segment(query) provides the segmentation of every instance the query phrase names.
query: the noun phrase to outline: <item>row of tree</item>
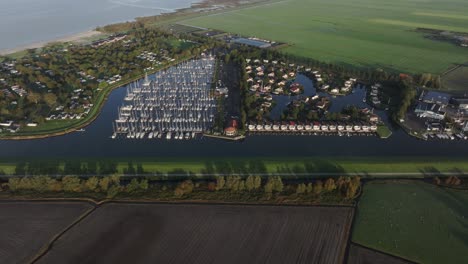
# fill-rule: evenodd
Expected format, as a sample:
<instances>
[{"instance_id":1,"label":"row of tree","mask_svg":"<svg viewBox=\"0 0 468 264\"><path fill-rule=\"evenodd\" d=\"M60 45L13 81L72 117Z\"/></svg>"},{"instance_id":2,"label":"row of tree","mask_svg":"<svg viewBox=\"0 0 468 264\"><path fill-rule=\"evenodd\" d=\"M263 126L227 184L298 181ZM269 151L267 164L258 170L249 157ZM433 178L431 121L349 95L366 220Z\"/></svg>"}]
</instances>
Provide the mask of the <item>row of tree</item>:
<instances>
[{"instance_id":1,"label":"row of tree","mask_svg":"<svg viewBox=\"0 0 468 264\"><path fill-rule=\"evenodd\" d=\"M434 183L437 185L457 186L460 186L462 183L461 179L456 176L449 176L442 180L438 177L435 177L434 179Z\"/></svg>"},{"instance_id":2,"label":"row of tree","mask_svg":"<svg viewBox=\"0 0 468 264\"><path fill-rule=\"evenodd\" d=\"M357 177L340 177L336 180L332 178L329 178L323 182L319 180L313 183L307 183L309 184L304 183L298 184L296 191L297 195L304 194L312 194L318 196L324 193L328 193L337 190L339 194L340 194L347 199L352 199L355 197L360 186L360 177L356 176Z\"/></svg>"},{"instance_id":3,"label":"row of tree","mask_svg":"<svg viewBox=\"0 0 468 264\"><path fill-rule=\"evenodd\" d=\"M75 193L102 193L107 195L107 197L114 197L120 192L124 192L132 194L142 191L146 191L149 186L147 179L132 179L129 183L125 185L121 183L120 176L114 176L100 177L92 177L85 179L73 176L66 176L60 179L43 176L26 177L16 178L10 178L4 187L7 187L11 192L30 191L38 193L52 193L56 192Z\"/></svg>"}]
</instances>

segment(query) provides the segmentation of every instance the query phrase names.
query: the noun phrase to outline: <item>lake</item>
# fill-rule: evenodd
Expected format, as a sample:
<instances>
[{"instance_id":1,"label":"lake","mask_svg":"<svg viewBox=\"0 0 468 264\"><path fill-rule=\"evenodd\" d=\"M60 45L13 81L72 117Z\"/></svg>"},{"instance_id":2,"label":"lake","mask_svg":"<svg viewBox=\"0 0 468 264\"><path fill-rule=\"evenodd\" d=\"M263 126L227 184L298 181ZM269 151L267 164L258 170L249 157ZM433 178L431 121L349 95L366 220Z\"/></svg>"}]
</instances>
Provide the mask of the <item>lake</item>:
<instances>
[{"instance_id":1,"label":"lake","mask_svg":"<svg viewBox=\"0 0 468 264\"><path fill-rule=\"evenodd\" d=\"M113 23L133 20L136 17L157 15L163 13L173 12L177 9L188 7L193 3L199 2L196 0L78 0L22 0L8 1L4 0L0 2L0 50L13 48L38 42L47 41L93 29L97 27Z\"/></svg>"},{"instance_id":2,"label":"lake","mask_svg":"<svg viewBox=\"0 0 468 264\"><path fill-rule=\"evenodd\" d=\"M95 121L87 127L85 132L76 132L61 136L43 139L18 141L0 140L0 157L6 158L35 157L64 158L73 157L183 157L266 157L303 156L338 156L342 157L369 156L377 157L404 156L423 156L468 157L468 141L424 141L411 137L401 130L396 130L389 139L380 139L376 136L354 136L350 137L328 136L268 136L264 135L248 136L243 142L230 142L221 140L205 138L190 140L184 140L146 139L142 140L134 139L110 139L113 132L112 121L116 119L118 114L118 106L122 105L126 92L126 87L122 87L112 92L101 113ZM365 90L359 88L350 96L333 98L333 108L350 104L357 104L361 106ZM312 85L312 83L302 79L304 85ZM312 89L312 87L305 87L305 89Z\"/></svg>"}]
</instances>

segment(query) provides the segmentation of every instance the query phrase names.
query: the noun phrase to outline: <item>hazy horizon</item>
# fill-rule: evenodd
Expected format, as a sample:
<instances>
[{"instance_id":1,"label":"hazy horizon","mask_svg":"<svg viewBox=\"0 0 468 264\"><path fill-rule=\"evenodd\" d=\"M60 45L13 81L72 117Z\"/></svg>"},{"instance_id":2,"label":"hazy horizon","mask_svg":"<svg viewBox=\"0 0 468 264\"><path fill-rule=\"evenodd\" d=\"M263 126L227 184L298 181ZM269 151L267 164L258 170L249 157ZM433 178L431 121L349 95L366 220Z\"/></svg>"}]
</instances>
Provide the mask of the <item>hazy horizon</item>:
<instances>
[{"instance_id":1,"label":"hazy horizon","mask_svg":"<svg viewBox=\"0 0 468 264\"><path fill-rule=\"evenodd\" d=\"M133 20L136 17L143 16L156 15L165 12L170 12L176 9L186 7L197 0L84 0L80 1L68 0L26 0L10 1L0 0L0 33L2 41L0 43L0 50L9 49L34 43L56 39L89 30L94 29L95 27L117 22Z\"/></svg>"}]
</instances>

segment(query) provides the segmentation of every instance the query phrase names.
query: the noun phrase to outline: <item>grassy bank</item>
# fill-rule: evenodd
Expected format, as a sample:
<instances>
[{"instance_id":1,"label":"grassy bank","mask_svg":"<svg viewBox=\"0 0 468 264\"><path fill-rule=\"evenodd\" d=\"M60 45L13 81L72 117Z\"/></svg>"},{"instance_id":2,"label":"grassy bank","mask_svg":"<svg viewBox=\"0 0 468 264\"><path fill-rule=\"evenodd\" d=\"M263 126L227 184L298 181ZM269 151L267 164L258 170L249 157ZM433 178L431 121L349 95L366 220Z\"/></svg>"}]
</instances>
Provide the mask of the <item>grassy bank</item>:
<instances>
[{"instance_id":1,"label":"grassy bank","mask_svg":"<svg viewBox=\"0 0 468 264\"><path fill-rule=\"evenodd\" d=\"M468 258L468 233L467 229L468 223L468 192L445 189L424 183L416 182L385 182L365 184L363 194L359 203L352 240L367 247L374 248L395 255L421 263L464 263Z\"/></svg>"},{"instance_id":2,"label":"grassy bank","mask_svg":"<svg viewBox=\"0 0 468 264\"><path fill-rule=\"evenodd\" d=\"M454 63L462 63L468 60L468 51L451 43L439 42L424 38L423 34L415 32L415 28L427 28L467 32L465 20L453 15L463 15L468 11L468 7L463 0L435 1L423 7L416 1L397 0L390 4L382 0L375 1L367 0L356 2L341 0L331 2L323 0L289 0L272 2L261 5L188 19L181 19L180 23L200 27L217 29L249 36L253 36L291 44L285 51L293 55L304 56L331 63L338 63L375 68L379 67L413 73L427 72L432 73L442 73Z\"/></svg>"},{"instance_id":3,"label":"grassy bank","mask_svg":"<svg viewBox=\"0 0 468 264\"><path fill-rule=\"evenodd\" d=\"M56 160L41 159L37 158L23 160L37 167L44 167L53 162L57 172L62 174L67 163L77 164L83 167L88 166L88 163L96 163L98 167L102 164L110 164L115 167L117 173L123 173L128 169L130 161L135 169L140 165L144 173L152 174L156 173L169 174L184 174L188 173L197 174L245 174L254 173L292 175L310 175L318 178L320 173L343 174L358 174L369 177L423 178L426 174L449 173L461 174L461 172L468 173L468 162L464 158L452 159L437 157L388 157L384 158L366 157L357 158L349 157L332 157L310 158L304 157L262 158L147 158L131 158L105 159L91 159L83 158ZM0 170L7 174L14 174L16 165L22 160L10 160L4 159L0 164ZM377 175L385 173L388 175Z\"/></svg>"},{"instance_id":4,"label":"grassy bank","mask_svg":"<svg viewBox=\"0 0 468 264\"><path fill-rule=\"evenodd\" d=\"M392 133L390 129L385 125L379 125L377 129L377 134L378 134L380 138L385 138L383 139L390 137Z\"/></svg>"}]
</instances>

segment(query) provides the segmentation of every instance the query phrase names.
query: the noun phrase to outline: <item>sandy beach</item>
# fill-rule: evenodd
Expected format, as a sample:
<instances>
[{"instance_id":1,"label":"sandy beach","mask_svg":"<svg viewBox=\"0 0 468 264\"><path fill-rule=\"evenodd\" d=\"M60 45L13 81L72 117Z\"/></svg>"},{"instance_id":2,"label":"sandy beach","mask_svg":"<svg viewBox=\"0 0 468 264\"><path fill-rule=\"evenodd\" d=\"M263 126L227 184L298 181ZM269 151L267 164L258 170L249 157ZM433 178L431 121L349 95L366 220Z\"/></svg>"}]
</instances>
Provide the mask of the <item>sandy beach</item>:
<instances>
[{"instance_id":1,"label":"sandy beach","mask_svg":"<svg viewBox=\"0 0 468 264\"><path fill-rule=\"evenodd\" d=\"M29 49L41 48L50 43L57 42L79 42L79 41L87 38L96 36L102 34L104 34L100 32L95 30L91 30L83 32L63 37L47 41L33 43L28 45L15 47L15 48L0 50L0 55L3 56Z\"/></svg>"}]
</instances>

